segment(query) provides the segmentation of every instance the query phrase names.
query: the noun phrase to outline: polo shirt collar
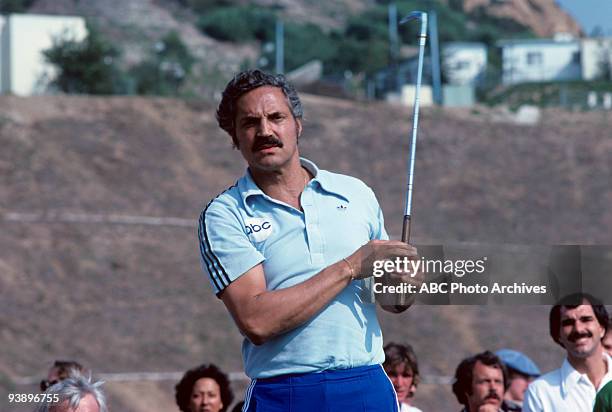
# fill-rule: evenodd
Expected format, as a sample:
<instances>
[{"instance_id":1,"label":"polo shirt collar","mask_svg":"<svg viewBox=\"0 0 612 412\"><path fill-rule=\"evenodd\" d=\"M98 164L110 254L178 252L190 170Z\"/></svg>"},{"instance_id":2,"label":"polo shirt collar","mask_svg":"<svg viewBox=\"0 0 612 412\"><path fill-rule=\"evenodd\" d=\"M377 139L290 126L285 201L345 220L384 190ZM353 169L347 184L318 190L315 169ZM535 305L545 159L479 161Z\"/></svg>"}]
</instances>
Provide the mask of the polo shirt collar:
<instances>
[{"instance_id":1,"label":"polo shirt collar","mask_svg":"<svg viewBox=\"0 0 612 412\"><path fill-rule=\"evenodd\" d=\"M300 157L300 163L313 177L310 183L316 183L324 190L330 193L340 196L348 202L349 200L347 196L343 193L344 191L342 187L334 182L331 176L318 168L315 163L305 158ZM249 169L248 168L245 174L238 183L244 207L250 211L250 207L247 201L251 196L261 196L271 201L275 201L263 192L254 181Z\"/></svg>"},{"instance_id":2,"label":"polo shirt collar","mask_svg":"<svg viewBox=\"0 0 612 412\"><path fill-rule=\"evenodd\" d=\"M345 201L349 202L349 198L348 194L345 190L345 188L338 184L334 180L334 175L328 172L324 171L320 171L316 165L309 160L304 158L300 158L301 165L310 172L313 176L312 183L318 184L320 188L329 193L342 197Z\"/></svg>"},{"instance_id":3,"label":"polo shirt collar","mask_svg":"<svg viewBox=\"0 0 612 412\"><path fill-rule=\"evenodd\" d=\"M587 375L579 373L569 362L567 358L563 362L561 369L561 392L563 399L567 396L580 381L586 379L590 383L589 379ZM607 372L603 379L607 376L612 374L612 358L604 353L604 359L607 364Z\"/></svg>"}]
</instances>

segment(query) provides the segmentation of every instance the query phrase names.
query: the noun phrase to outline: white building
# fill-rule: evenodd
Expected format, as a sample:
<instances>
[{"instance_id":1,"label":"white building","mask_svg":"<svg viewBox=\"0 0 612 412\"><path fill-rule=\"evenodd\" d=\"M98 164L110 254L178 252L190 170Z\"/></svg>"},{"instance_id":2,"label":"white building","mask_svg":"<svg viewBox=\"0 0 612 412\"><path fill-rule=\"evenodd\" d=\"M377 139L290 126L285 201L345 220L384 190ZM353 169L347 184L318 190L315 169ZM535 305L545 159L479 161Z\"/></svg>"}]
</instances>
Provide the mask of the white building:
<instances>
[{"instance_id":1,"label":"white building","mask_svg":"<svg viewBox=\"0 0 612 412\"><path fill-rule=\"evenodd\" d=\"M581 64L580 41L573 39L562 38L557 40L551 39L530 39L499 41L498 46L502 48L503 70L503 83L507 85L526 82L573 80L580 79L582 75Z\"/></svg>"},{"instance_id":2,"label":"white building","mask_svg":"<svg viewBox=\"0 0 612 412\"><path fill-rule=\"evenodd\" d=\"M487 50L486 45L482 43L466 42L451 42L443 44L442 49L443 71L449 85L474 85L483 79L486 70L487 62Z\"/></svg>"},{"instance_id":3,"label":"white building","mask_svg":"<svg viewBox=\"0 0 612 412\"><path fill-rule=\"evenodd\" d=\"M612 38L588 38L581 41L581 55L582 77L583 80L592 80L604 77L606 74L610 77L610 71L612 71ZM608 77L608 80L612 80L612 78ZM606 69L609 73L605 73Z\"/></svg>"},{"instance_id":4,"label":"white building","mask_svg":"<svg viewBox=\"0 0 612 412\"><path fill-rule=\"evenodd\" d=\"M53 16L29 14L12 14L5 16L0 16L0 92L24 96L43 93L46 91L49 79L53 77L53 67L45 62L42 52L52 46L54 39L69 38L79 41L84 39L87 33L85 21L82 17L64 16Z\"/></svg>"}]
</instances>

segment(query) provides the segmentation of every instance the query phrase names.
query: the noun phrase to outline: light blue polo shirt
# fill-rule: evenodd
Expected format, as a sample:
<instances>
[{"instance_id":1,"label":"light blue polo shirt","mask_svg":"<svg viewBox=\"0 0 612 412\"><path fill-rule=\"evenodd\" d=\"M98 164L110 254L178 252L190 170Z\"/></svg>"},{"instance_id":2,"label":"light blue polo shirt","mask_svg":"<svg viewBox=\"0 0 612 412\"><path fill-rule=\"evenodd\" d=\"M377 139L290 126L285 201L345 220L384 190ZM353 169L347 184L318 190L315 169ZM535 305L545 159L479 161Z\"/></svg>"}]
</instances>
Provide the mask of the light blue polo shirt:
<instances>
[{"instance_id":1,"label":"light blue polo shirt","mask_svg":"<svg viewBox=\"0 0 612 412\"><path fill-rule=\"evenodd\" d=\"M202 264L217 295L233 281L259 263L263 265L268 290L282 289L303 282L330 265L353 253L362 245L373 239L388 239L380 207L371 189L358 179L318 169L315 164L302 158L301 163L314 177L306 186L300 199L303 212L268 196L256 185L248 171L237 183L211 201L201 214L198 231ZM353 281L325 307L306 323L259 346L255 346L245 337L242 350L246 374L252 378L266 378L286 374L316 372L333 369L343 369L382 363L384 359L381 331L375 311L375 304L362 301L364 281Z\"/></svg>"}]
</instances>

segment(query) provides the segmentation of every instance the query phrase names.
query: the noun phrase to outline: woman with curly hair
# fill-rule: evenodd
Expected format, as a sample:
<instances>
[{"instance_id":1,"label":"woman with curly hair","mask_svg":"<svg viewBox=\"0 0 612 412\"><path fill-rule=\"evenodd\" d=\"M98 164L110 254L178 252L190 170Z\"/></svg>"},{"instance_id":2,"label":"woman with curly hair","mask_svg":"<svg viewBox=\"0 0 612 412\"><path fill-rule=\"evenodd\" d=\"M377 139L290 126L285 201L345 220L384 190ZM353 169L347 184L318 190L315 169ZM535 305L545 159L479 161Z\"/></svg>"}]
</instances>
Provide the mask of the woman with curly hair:
<instances>
[{"instance_id":1,"label":"woman with curly hair","mask_svg":"<svg viewBox=\"0 0 612 412\"><path fill-rule=\"evenodd\" d=\"M233 400L233 395L227 375L221 371L218 367L213 364L204 364L195 368L188 370L175 388L175 400L181 412L225 412Z\"/></svg>"}]
</instances>

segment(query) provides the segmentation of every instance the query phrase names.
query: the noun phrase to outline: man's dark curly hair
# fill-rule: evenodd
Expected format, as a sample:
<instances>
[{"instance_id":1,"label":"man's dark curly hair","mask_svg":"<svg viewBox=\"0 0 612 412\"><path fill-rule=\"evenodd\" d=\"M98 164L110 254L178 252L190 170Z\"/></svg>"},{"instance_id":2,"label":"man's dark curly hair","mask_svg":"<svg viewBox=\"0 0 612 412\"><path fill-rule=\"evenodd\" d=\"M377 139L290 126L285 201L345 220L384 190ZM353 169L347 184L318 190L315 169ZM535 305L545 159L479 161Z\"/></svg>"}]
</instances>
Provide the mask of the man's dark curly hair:
<instances>
[{"instance_id":1,"label":"man's dark curly hair","mask_svg":"<svg viewBox=\"0 0 612 412\"><path fill-rule=\"evenodd\" d=\"M189 406L193 388L197 380L204 378L210 378L216 381L220 388L220 393L223 406L220 412L225 412L232 402L234 397L227 375L220 370L215 364L203 364L186 372L180 381L175 387L175 399L179 409L183 412L190 412Z\"/></svg>"},{"instance_id":2,"label":"man's dark curly hair","mask_svg":"<svg viewBox=\"0 0 612 412\"><path fill-rule=\"evenodd\" d=\"M459 403L467 406L468 402L467 395L472 395L473 371L475 365L478 361L487 366L497 368L502 371L504 386L504 393L509 386L509 382L506 368L498 356L489 350L464 359L458 366L455 373L455 380L452 386L452 389Z\"/></svg>"},{"instance_id":3,"label":"man's dark curly hair","mask_svg":"<svg viewBox=\"0 0 612 412\"><path fill-rule=\"evenodd\" d=\"M222 99L217 109L216 116L219 126L231 136L234 146L237 148L238 144L235 133L236 104L237 100L244 94L259 87L266 86L278 87L283 91L292 114L295 119L302 119L303 115L303 109L298 95L296 90L286 79L282 74L273 75L257 69L253 69L240 72L228 83L222 95Z\"/></svg>"},{"instance_id":4,"label":"man's dark curly hair","mask_svg":"<svg viewBox=\"0 0 612 412\"><path fill-rule=\"evenodd\" d=\"M561 308L563 307L572 309L582 304L586 300L591 306L598 322L605 330L607 332L609 321L609 316L605 307L600 300L589 294L585 293L575 293L564 297L557 302L552 308L549 317L549 327L550 335L557 344L564 346L559 342L561 322Z\"/></svg>"}]
</instances>

